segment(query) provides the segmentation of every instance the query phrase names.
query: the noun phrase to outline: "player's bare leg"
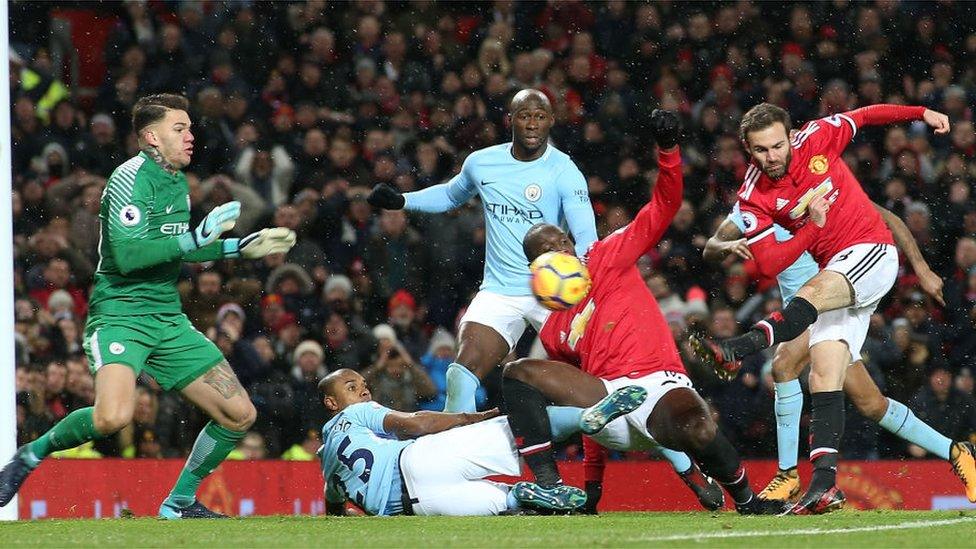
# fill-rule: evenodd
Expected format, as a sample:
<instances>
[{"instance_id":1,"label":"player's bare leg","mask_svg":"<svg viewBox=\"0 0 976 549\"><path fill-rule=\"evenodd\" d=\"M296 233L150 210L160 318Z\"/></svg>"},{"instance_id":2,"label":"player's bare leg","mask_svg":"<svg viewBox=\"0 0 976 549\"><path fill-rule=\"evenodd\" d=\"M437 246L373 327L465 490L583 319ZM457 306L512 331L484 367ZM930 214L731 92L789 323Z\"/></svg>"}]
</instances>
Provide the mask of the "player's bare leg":
<instances>
[{"instance_id":1,"label":"player's bare leg","mask_svg":"<svg viewBox=\"0 0 976 549\"><path fill-rule=\"evenodd\" d=\"M862 362L858 361L848 369L844 385L844 392L863 416L878 423L884 428L899 437L926 450L926 451L950 462L954 471L963 483L969 500L976 504L976 452L970 442L954 442L937 431L915 416L904 404L884 396L870 375Z\"/></svg>"},{"instance_id":2,"label":"player's bare leg","mask_svg":"<svg viewBox=\"0 0 976 549\"><path fill-rule=\"evenodd\" d=\"M522 400L537 400L534 407L536 411L547 402L562 406L591 407L607 396L607 388L601 380L563 362L529 359L523 359L506 365L504 373L508 390L514 387L510 380L521 381L520 394L511 396ZM676 470L681 478L695 494L702 506L710 510L720 508L724 503L724 498L720 487L702 474L697 465L685 456L668 448L670 461L676 456L683 456L687 464L683 470ZM530 465L538 464L532 469L541 471L544 477L554 474L558 476L558 470L550 452L545 452L534 458L525 458ZM548 432L548 419L536 412L535 417L529 419L535 427L527 426L522 429L530 429L542 434ZM587 504L589 512L594 512L601 488L597 481L586 487L590 498ZM520 428L513 425L513 431ZM508 392L505 400L509 400Z\"/></svg>"},{"instance_id":3,"label":"player's bare leg","mask_svg":"<svg viewBox=\"0 0 976 549\"><path fill-rule=\"evenodd\" d=\"M810 379L811 402L810 457L814 470L807 492L790 510L790 514L818 514L840 509L845 501L844 495L836 486L836 474L840 442L843 434L845 417L843 389L846 371L852 359L846 342L832 340L819 342L810 349L811 366Z\"/></svg>"},{"instance_id":4,"label":"player's bare leg","mask_svg":"<svg viewBox=\"0 0 976 549\"><path fill-rule=\"evenodd\" d=\"M778 472L759 494L759 498L768 499L793 500L800 495L801 485L797 470L799 426L803 403L803 393L798 377L809 361L809 330L792 341L782 343L777 346L772 365L772 374L775 385L774 411L776 418L778 461Z\"/></svg>"},{"instance_id":5,"label":"player's bare leg","mask_svg":"<svg viewBox=\"0 0 976 549\"><path fill-rule=\"evenodd\" d=\"M694 389L678 388L669 391L659 400L647 420L648 430L654 439L665 446L683 451L691 455L701 467L702 472L718 481L732 497L737 511L742 514L776 514L783 511L785 502L777 500L765 500L757 498L750 486L745 470L736 451L720 431L712 418L707 405Z\"/></svg>"},{"instance_id":6,"label":"player's bare leg","mask_svg":"<svg viewBox=\"0 0 976 549\"><path fill-rule=\"evenodd\" d=\"M844 274L824 269L802 286L789 304L781 311L777 311L758 322L745 334L719 341L714 340L701 334L693 334L690 340L695 353L722 378L728 380L734 378L741 366L741 359L779 343L790 341L803 334L820 313L851 306L854 302L854 291Z\"/></svg>"},{"instance_id":7,"label":"player's bare leg","mask_svg":"<svg viewBox=\"0 0 976 549\"><path fill-rule=\"evenodd\" d=\"M120 364L107 364L98 369L95 376L95 406L78 409L61 420L50 430L34 441L21 447L0 473L0 506L6 505L12 499L28 476L46 456L57 451L73 448L86 442L114 434L130 423L135 408L135 373L131 367Z\"/></svg>"},{"instance_id":8,"label":"player's bare leg","mask_svg":"<svg viewBox=\"0 0 976 549\"><path fill-rule=\"evenodd\" d=\"M160 517L170 519L193 518L222 518L225 516L209 510L196 500L196 492L202 480L222 462L254 422L256 418L256 411L247 394L227 362L222 361L182 389L183 396L207 413L212 419L201 432L173 489L161 506L159 512Z\"/></svg>"},{"instance_id":9,"label":"player's bare leg","mask_svg":"<svg viewBox=\"0 0 976 549\"><path fill-rule=\"evenodd\" d=\"M449 366L447 372L447 394L444 412L454 413L476 411L475 394L482 379L504 360L511 350L507 341L494 328L475 322L467 321L461 324L459 332L459 349L456 361Z\"/></svg>"}]
</instances>

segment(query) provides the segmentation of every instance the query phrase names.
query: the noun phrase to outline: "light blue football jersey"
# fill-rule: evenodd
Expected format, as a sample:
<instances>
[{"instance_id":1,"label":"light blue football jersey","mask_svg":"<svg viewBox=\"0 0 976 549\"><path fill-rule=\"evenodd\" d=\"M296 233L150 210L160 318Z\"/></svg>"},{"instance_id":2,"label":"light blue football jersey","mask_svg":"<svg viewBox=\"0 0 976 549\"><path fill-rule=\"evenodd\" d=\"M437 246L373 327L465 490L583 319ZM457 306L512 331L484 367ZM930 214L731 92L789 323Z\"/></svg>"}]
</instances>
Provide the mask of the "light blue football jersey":
<instances>
[{"instance_id":1,"label":"light blue football jersey","mask_svg":"<svg viewBox=\"0 0 976 549\"><path fill-rule=\"evenodd\" d=\"M398 440L383 430L383 420L391 410L375 402L366 402L351 405L328 421L323 428L323 445L318 451L326 484L326 500L335 503L352 500L370 515L384 515L397 514L402 511L399 460L401 450L412 444L412 440Z\"/></svg>"},{"instance_id":2,"label":"light blue football jersey","mask_svg":"<svg viewBox=\"0 0 976 549\"><path fill-rule=\"evenodd\" d=\"M513 296L530 295L528 262L523 251L522 240L528 229L538 223L544 222L564 227L573 237L577 254L581 256L597 238L594 214L590 201L586 180L569 156L549 144L540 158L527 162L516 160L512 155L510 142L475 151L467 157L460 172L447 182L417 192L405 193L405 209L428 212L443 212L460 206L476 195L480 195L486 223L486 257L482 290Z\"/></svg>"},{"instance_id":3,"label":"light blue football jersey","mask_svg":"<svg viewBox=\"0 0 976 549\"><path fill-rule=\"evenodd\" d=\"M804 251L795 262L780 273L777 277L784 307L788 303L800 288L809 280L819 272L819 266L808 251ZM737 201L727 218L736 225L743 234L746 232L738 202ZM780 242L790 240L793 236L789 231L774 223L774 237Z\"/></svg>"}]
</instances>

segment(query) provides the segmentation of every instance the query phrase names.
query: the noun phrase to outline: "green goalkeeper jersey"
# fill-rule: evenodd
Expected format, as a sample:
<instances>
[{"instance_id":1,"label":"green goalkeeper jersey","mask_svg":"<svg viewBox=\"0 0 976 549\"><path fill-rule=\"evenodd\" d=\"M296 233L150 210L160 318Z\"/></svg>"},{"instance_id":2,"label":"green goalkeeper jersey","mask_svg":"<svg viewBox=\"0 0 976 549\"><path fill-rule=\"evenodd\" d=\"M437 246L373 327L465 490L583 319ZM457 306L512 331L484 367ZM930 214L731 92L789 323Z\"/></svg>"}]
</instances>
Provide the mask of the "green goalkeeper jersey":
<instances>
[{"instance_id":1,"label":"green goalkeeper jersey","mask_svg":"<svg viewBox=\"0 0 976 549\"><path fill-rule=\"evenodd\" d=\"M145 153L141 152L118 167L109 177L101 200L99 253L100 258L94 279L94 289L89 302L91 314L138 315L181 312L181 304L176 285L182 261L194 262L216 260L224 256L222 240L186 254L179 247L177 236L190 230L190 200L186 178L183 172L166 170Z\"/></svg>"}]
</instances>

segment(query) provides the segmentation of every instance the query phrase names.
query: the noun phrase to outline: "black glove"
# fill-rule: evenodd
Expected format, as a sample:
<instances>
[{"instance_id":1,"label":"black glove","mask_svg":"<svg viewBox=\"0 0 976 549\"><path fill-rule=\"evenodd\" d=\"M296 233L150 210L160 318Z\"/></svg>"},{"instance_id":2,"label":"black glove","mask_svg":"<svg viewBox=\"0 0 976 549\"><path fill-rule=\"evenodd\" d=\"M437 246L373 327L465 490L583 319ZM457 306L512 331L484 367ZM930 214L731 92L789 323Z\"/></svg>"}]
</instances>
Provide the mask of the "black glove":
<instances>
[{"instance_id":1,"label":"black glove","mask_svg":"<svg viewBox=\"0 0 976 549\"><path fill-rule=\"evenodd\" d=\"M398 210L403 208L405 204L405 199L401 193L394 187L385 183L381 183L375 186L367 198L368 203L376 207L391 210Z\"/></svg>"},{"instance_id":2,"label":"black glove","mask_svg":"<svg viewBox=\"0 0 976 549\"><path fill-rule=\"evenodd\" d=\"M587 500L582 510L583 514L597 515L597 505L602 496L602 482L596 481L587 481L585 484L585 491L587 496Z\"/></svg>"},{"instance_id":3,"label":"black glove","mask_svg":"<svg viewBox=\"0 0 976 549\"><path fill-rule=\"evenodd\" d=\"M660 109L656 109L652 112L651 123L651 129L655 140L660 149L669 149L677 145L681 135L681 127L680 120L677 114L670 111Z\"/></svg>"}]
</instances>

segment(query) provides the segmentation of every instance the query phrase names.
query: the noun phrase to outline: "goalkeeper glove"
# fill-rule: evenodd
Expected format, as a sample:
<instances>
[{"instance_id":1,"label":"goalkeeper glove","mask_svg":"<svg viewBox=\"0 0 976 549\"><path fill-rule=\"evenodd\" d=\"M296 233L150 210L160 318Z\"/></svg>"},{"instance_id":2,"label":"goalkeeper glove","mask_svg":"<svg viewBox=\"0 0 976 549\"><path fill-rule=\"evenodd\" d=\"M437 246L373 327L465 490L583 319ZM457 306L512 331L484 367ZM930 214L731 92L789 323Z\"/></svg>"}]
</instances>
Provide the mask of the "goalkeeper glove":
<instances>
[{"instance_id":1,"label":"goalkeeper glove","mask_svg":"<svg viewBox=\"0 0 976 549\"><path fill-rule=\"evenodd\" d=\"M241 203L237 201L232 201L216 207L208 214L195 230L179 235L178 239L179 247L185 254L213 243L225 232L233 229L241 212Z\"/></svg>"},{"instance_id":2,"label":"goalkeeper glove","mask_svg":"<svg viewBox=\"0 0 976 549\"><path fill-rule=\"evenodd\" d=\"M385 183L381 183L375 186L367 198L368 203L376 207L391 210L398 210L403 208L405 204L405 199L401 193L395 188Z\"/></svg>"},{"instance_id":3,"label":"goalkeeper glove","mask_svg":"<svg viewBox=\"0 0 976 549\"><path fill-rule=\"evenodd\" d=\"M656 109L652 112L651 123L651 130L655 140L661 150L665 150L676 146L681 136L681 126L680 121L676 113L669 111L660 109Z\"/></svg>"},{"instance_id":4,"label":"goalkeeper glove","mask_svg":"<svg viewBox=\"0 0 976 549\"><path fill-rule=\"evenodd\" d=\"M224 240L224 257L254 259L261 258L272 254L288 252L296 243L296 233L290 229L282 227L266 228L239 239L234 238Z\"/></svg>"}]
</instances>

